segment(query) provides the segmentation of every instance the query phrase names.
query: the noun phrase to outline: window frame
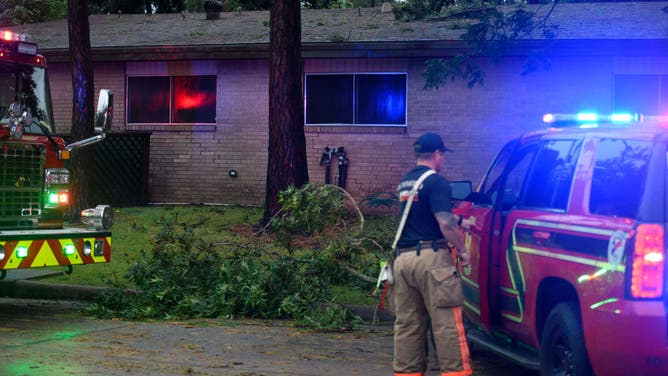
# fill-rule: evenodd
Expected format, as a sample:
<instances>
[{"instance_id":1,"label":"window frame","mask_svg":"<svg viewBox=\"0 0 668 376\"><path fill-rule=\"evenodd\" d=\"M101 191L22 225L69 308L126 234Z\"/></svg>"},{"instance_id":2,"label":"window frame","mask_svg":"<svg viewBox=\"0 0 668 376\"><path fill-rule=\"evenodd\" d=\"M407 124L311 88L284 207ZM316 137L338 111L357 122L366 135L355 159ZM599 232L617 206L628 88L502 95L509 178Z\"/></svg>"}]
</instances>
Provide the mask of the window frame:
<instances>
[{"instance_id":1,"label":"window frame","mask_svg":"<svg viewBox=\"0 0 668 376\"><path fill-rule=\"evenodd\" d=\"M329 127L376 127L399 128L406 128L408 123L408 72L401 72L392 71L390 72L310 72L304 74L303 89L304 117L304 125L307 127L318 127L322 126ZM378 75L403 76L403 92L404 96L403 101L403 123L399 124L385 123L357 123L358 112L357 108L359 103L358 96L358 85L357 76ZM309 76L352 76L352 94L351 115L352 123L338 123L316 122L309 122L308 89L309 91L308 80Z\"/></svg>"},{"instance_id":2,"label":"window frame","mask_svg":"<svg viewBox=\"0 0 668 376\"><path fill-rule=\"evenodd\" d=\"M147 129L154 126L162 126L173 127L192 126L196 127L201 126L214 126L217 124L216 119L218 115L217 111L218 95L218 76L215 74L127 74L125 82L126 86L125 107L125 122L127 126L134 127L146 127ZM175 112L174 104L175 86L174 82L177 77L211 77L213 85L214 105L214 117L211 122L175 122ZM161 78L164 77L169 77L169 92L166 94L168 103L167 107L168 117L168 122L131 122L130 116L131 112L130 83L130 78Z\"/></svg>"}]
</instances>

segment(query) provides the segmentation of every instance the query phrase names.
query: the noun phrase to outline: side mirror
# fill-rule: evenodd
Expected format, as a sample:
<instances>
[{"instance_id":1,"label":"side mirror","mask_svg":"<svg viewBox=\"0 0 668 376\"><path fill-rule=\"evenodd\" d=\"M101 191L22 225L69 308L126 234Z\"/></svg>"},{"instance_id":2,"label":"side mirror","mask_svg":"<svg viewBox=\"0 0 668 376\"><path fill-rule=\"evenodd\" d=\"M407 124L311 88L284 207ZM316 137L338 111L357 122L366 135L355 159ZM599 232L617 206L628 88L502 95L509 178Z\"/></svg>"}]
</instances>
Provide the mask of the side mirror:
<instances>
[{"instance_id":1,"label":"side mirror","mask_svg":"<svg viewBox=\"0 0 668 376\"><path fill-rule=\"evenodd\" d=\"M99 96L95 122L95 135L86 139L75 142L66 146L66 150L71 151L76 148L90 145L103 140L111 128L113 109L113 95L111 91L107 89L102 89Z\"/></svg>"},{"instance_id":2,"label":"side mirror","mask_svg":"<svg viewBox=\"0 0 668 376\"><path fill-rule=\"evenodd\" d=\"M451 194L451 198L454 200L464 200L472 191L472 185L471 181L454 181L450 182Z\"/></svg>"},{"instance_id":3,"label":"side mirror","mask_svg":"<svg viewBox=\"0 0 668 376\"><path fill-rule=\"evenodd\" d=\"M113 94L110 90L106 89L100 90L97 107L95 123L95 133L110 133L113 117Z\"/></svg>"}]
</instances>

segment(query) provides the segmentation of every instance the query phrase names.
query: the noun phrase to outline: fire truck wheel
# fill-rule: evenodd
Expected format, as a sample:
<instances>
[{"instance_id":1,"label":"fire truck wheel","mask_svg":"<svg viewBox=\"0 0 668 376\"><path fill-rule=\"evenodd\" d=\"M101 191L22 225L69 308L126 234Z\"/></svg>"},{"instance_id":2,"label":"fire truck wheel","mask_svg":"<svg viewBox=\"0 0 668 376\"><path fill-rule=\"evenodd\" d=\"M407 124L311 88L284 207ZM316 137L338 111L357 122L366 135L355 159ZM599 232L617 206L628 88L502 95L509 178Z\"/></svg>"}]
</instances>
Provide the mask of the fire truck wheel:
<instances>
[{"instance_id":1,"label":"fire truck wheel","mask_svg":"<svg viewBox=\"0 0 668 376\"><path fill-rule=\"evenodd\" d=\"M550 313L546 321L541 340L540 365L540 376L569 375L584 376L593 374L586 351L578 306L572 302L564 302L555 306Z\"/></svg>"}]
</instances>

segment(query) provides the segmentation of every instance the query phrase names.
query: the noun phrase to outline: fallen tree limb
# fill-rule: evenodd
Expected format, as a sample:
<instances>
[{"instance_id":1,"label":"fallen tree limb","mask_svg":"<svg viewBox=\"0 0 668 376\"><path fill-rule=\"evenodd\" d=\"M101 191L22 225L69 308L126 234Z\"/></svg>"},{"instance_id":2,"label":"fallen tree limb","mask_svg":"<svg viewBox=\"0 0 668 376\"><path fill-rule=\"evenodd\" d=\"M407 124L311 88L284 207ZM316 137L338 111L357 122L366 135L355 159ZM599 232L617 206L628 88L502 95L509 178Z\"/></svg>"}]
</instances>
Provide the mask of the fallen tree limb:
<instances>
[{"instance_id":1,"label":"fallen tree limb","mask_svg":"<svg viewBox=\"0 0 668 376\"><path fill-rule=\"evenodd\" d=\"M370 277L363 273L353 268L349 265L345 263L341 262L343 263L340 263L343 268L352 275L370 283L376 283L377 279Z\"/></svg>"}]
</instances>

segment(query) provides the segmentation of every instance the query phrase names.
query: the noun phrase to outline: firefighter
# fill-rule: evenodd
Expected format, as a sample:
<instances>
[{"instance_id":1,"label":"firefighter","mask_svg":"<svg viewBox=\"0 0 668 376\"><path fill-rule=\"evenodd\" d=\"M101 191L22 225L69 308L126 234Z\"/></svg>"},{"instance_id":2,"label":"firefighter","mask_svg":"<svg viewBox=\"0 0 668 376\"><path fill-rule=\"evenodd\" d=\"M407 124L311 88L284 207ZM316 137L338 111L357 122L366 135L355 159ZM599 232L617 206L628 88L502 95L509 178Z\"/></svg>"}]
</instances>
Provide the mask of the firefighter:
<instances>
[{"instance_id":1,"label":"firefighter","mask_svg":"<svg viewBox=\"0 0 668 376\"><path fill-rule=\"evenodd\" d=\"M443 294L449 292L443 283L445 270L453 271L453 258L449 255L449 244L463 265L469 264L469 256L458 228L463 222L462 218L452 213L449 182L437 173L426 178L414 197L402 232L397 245L393 267L395 320L394 329L394 360L393 365L395 376L423 376L427 367L426 341L429 321L431 321L437 356L442 375L468 375L472 373L461 308L461 301L444 301ZM418 138L414 144L417 165L405 175L397 188L403 213L410 190L421 175L431 169L440 173L444 160L444 153L451 150L446 148L440 136L434 133L425 133Z\"/></svg>"}]
</instances>

